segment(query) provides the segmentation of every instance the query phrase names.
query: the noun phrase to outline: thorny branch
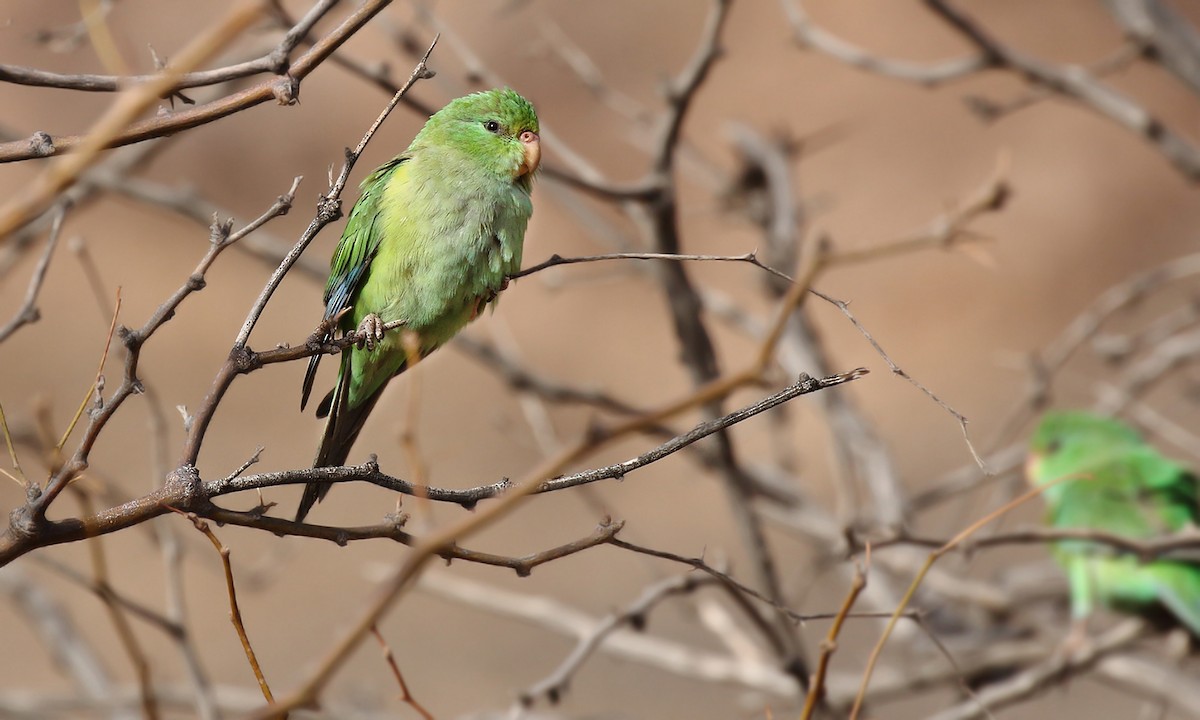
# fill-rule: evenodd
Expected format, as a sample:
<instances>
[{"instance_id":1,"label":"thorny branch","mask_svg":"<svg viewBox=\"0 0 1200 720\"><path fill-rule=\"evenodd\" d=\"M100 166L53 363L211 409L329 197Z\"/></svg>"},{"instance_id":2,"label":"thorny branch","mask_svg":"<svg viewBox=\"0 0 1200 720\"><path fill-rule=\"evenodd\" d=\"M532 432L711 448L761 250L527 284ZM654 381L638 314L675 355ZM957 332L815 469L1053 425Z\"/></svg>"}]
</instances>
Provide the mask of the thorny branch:
<instances>
[{"instance_id":1,"label":"thorny branch","mask_svg":"<svg viewBox=\"0 0 1200 720\"><path fill-rule=\"evenodd\" d=\"M276 47L261 57L216 69L185 73L176 78L172 89L161 96L165 98L182 90L219 84L263 73L282 75L289 73L291 63L290 57L295 48L305 40L314 27L341 0L320 0L294 25L288 29ZM30 86L94 92L118 92L131 86L150 82L155 76L121 76L86 74L62 74L26 67L0 64L0 81Z\"/></svg>"},{"instance_id":2,"label":"thorny branch","mask_svg":"<svg viewBox=\"0 0 1200 720\"><path fill-rule=\"evenodd\" d=\"M469 507L483 499L512 497L517 486L507 480L463 491L416 486L380 473L373 461L360 466L310 469L251 475L234 475L217 481L204 481L194 466L185 466L172 472L163 486L150 494L85 519L53 521L42 518L37 523L14 524L0 539L0 567L32 549L112 532L144 522L173 509L223 522L256 527L280 534L292 534L329 539L341 544L356 539L391 537L407 543L412 538L394 522L372 528L328 528L270 518L261 512L241 513L213 507L211 499L227 493L286 484L300 484L319 480L331 482L361 480L433 500L456 503ZM599 468L545 479L525 487L518 495L553 492L608 479L618 479L674 453L698 441L795 398L858 379L866 372L862 369L821 379L804 378L783 390L746 407L700 425L636 457ZM437 548L437 552L453 552L448 546Z\"/></svg>"},{"instance_id":3,"label":"thorny branch","mask_svg":"<svg viewBox=\"0 0 1200 720\"><path fill-rule=\"evenodd\" d=\"M290 63L286 74L276 79L266 79L249 88L208 103L133 124L106 140L105 147L118 147L168 135L216 121L273 99L285 105L297 103L300 82L306 77L388 5L391 0L368 0L325 36L312 45L311 49ZM0 163L38 158L61 154L80 146L87 136L65 136L53 137L45 133L38 133L31 140L0 143ZM159 92L150 96L155 98L163 93Z\"/></svg>"}]
</instances>

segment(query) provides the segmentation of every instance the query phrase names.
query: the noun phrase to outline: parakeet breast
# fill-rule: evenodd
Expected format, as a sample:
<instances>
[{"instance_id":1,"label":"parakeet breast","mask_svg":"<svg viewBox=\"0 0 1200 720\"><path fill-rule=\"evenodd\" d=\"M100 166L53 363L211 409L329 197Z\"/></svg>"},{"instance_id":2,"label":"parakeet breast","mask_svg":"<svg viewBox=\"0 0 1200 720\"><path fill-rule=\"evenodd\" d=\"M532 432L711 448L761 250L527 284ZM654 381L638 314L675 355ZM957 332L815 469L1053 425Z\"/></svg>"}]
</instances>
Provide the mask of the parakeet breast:
<instances>
[{"instance_id":1,"label":"parakeet breast","mask_svg":"<svg viewBox=\"0 0 1200 720\"><path fill-rule=\"evenodd\" d=\"M362 290L384 321L404 318L408 328L420 335L423 352L428 353L450 339L476 314L481 300L492 300L502 287L507 276L520 268L524 232L532 210L529 196L520 186L473 171L468 163L424 156L407 161L394 173L385 189L380 220L385 244L397 244L396 252L380 253Z\"/></svg>"}]
</instances>

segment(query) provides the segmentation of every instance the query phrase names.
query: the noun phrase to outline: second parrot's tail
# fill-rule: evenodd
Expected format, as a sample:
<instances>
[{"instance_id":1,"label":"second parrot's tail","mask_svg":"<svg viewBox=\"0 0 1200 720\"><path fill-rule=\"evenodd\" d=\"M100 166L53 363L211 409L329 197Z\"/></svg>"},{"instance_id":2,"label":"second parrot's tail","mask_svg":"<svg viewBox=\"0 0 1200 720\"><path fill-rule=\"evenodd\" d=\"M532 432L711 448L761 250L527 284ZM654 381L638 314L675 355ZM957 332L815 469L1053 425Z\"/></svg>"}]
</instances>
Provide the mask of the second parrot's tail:
<instances>
[{"instance_id":1,"label":"second parrot's tail","mask_svg":"<svg viewBox=\"0 0 1200 720\"><path fill-rule=\"evenodd\" d=\"M1179 562L1160 562L1149 566L1157 582L1157 594L1159 599L1192 633L1195 637L1200 638L1200 567L1194 564Z\"/></svg>"},{"instance_id":2,"label":"second parrot's tail","mask_svg":"<svg viewBox=\"0 0 1200 720\"><path fill-rule=\"evenodd\" d=\"M334 389L318 408L318 417L328 414L321 443L312 467L332 467L344 465L352 447L363 427L367 417L382 394L386 383L382 386L368 399L356 407L350 408L348 400L348 384L340 379ZM301 522L316 503L324 498L332 484L327 482L317 482L307 484L295 517L295 522Z\"/></svg>"}]
</instances>

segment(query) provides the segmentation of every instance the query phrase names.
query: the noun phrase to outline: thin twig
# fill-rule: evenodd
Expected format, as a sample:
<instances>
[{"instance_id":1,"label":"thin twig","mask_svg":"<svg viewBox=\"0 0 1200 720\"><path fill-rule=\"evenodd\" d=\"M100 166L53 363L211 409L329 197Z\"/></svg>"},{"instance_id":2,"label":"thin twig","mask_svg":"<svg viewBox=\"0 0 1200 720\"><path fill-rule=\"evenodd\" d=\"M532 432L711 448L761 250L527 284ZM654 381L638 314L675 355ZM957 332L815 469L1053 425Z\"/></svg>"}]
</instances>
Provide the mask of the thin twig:
<instances>
[{"instance_id":1,"label":"thin twig","mask_svg":"<svg viewBox=\"0 0 1200 720\"><path fill-rule=\"evenodd\" d=\"M36 306L37 298L45 279L52 255L57 245L66 213L70 204L65 202L54 216L45 249L30 278L29 284L21 306L8 323L0 327L0 342L4 341L21 327L40 319L40 314Z\"/></svg>"},{"instance_id":2,"label":"thin twig","mask_svg":"<svg viewBox=\"0 0 1200 720\"><path fill-rule=\"evenodd\" d=\"M508 277L512 281L554 266L612 260L655 260L688 261L743 262L756 266L779 278L791 282L795 282L790 276L759 261L755 252L751 252L740 255L714 255L642 252L623 252L565 258L556 254L539 264L526 268Z\"/></svg>"},{"instance_id":3,"label":"thin twig","mask_svg":"<svg viewBox=\"0 0 1200 720\"><path fill-rule=\"evenodd\" d=\"M217 552L221 559L230 607L230 619L237 633L244 652L261 691L268 704L274 703L273 696L249 639L239 608L232 566L230 559L230 549L219 540L208 524L193 513L186 513L175 508L167 507L171 511L183 516L200 532L207 538Z\"/></svg>"},{"instance_id":4,"label":"thin twig","mask_svg":"<svg viewBox=\"0 0 1200 720\"><path fill-rule=\"evenodd\" d=\"M372 633L380 644L385 661L388 665L401 691L401 700L412 708L426 720L434 720L433 715L420 704L412 695L397 663L391 648L377 627L372 627Z\"/></svg>"},{"instance_id":5,"label":"thin twig","mask_svg":"<svg viewBox=\"0 0 1200 720\"><path fill-rule=\"evenodd\" d=\"M817 664L804 704L801 715L801 720L810 720L823 698L825 691L825 680L831 658L837 649L840 632L846 619L858 598L867 585L867 574L870 569L870 548L868 547L861 562L856 561L851 586L839 609L821 646Z\"/></svg>"}]
</instances>

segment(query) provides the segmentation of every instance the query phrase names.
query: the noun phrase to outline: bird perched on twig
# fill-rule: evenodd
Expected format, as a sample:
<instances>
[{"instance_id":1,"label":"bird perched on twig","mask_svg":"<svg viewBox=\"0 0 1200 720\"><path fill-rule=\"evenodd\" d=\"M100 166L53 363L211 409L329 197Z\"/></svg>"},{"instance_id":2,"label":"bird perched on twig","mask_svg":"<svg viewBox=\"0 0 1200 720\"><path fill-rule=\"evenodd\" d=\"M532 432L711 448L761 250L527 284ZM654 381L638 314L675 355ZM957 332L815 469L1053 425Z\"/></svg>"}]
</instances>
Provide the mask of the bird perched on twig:
<instances>
[{"instance_id":1,"label":"bird perched on twig","mask_svg":"<svg viewBox=\"0 0 1200 720\"><path fill-rule=\"evenodd\" d=\"M493 302L511 274L520 269L523 239L532 210L530 192L540 160L539 121L532 105L512 89L496 89L455 99L431 117L404 152L375 170L365 180L335 252L325 292L325 318L345 332L358 330L365 342L342 353L336 386L318 405L317 416L327 418L314 468L343 465L355 440L389 380L445 343ZM295 516L298 523L329 490L330 483L309 483ZM302 385L301 410L307 403L321 355L312 356ZM385 324L403 322L400 332L384 332Z\"/></svg>"},{"instance_id":2,"label":"bird perched on twig","mask_svg":"<svg viewBox=\"0 0 1200 720\"><path fill-rule=\"evenodd\" d=\"M1033 486L1043 486L1049 524L1054 528L1092 530L1135 539L1148 539L1180 531L1200 523L1197 478L1183 466L1165 457L1145 442L1135 430L1118 421L1081 412L1059 412L1047 414L1033 435L1026 473ZM1075 539L1055 541L1053 553L1068 575L1072 615L1076 621L1073 639L1083 639L1084 622L1096 604L1141 613L1161 605L1200 639L1200 561L1164 557L1144 562L1135 555L1098 542Z\"/></svg>"}]
</instances>

